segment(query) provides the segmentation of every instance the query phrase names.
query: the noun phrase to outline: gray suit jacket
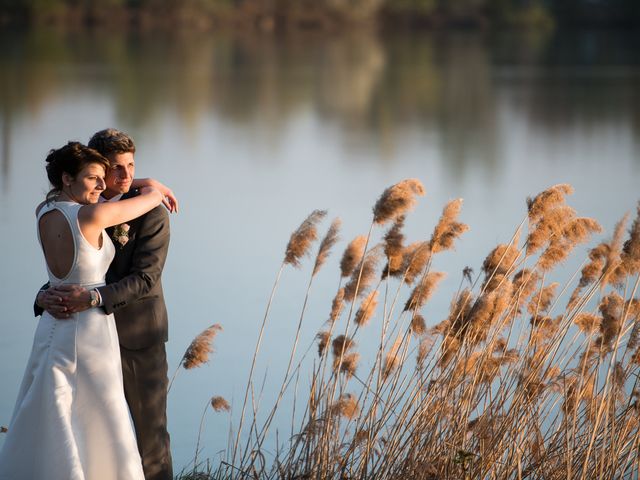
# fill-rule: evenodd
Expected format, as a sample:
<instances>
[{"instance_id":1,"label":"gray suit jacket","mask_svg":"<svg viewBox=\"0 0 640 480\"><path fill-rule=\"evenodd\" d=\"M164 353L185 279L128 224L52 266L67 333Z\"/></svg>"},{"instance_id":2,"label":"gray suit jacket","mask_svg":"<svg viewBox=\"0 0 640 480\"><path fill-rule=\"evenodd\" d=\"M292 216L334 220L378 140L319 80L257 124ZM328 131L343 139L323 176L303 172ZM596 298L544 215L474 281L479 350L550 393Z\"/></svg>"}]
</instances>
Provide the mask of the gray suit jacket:
<instances>
[{"instance_id":1,"label":"gray suit jacket","mask_svg":"<svg viewBox=\"0 0 640 480\"><path fill-rule=\"evenodd\" d=\"M114 313L120 344L127 349L142 349L158 343L166 342L168 338L168 319L163 293L161 277L168 251L170 235L170 225L168 213L161 204L149 212L129 222L129 240L123 247L115 240L116 254L107 272L106 279L107 285L98 289L102 297L104 310L108 313ZM108 228L107 233L113 236L113 228ZM138 193L132 192L122 198L127 198Z\"/></svg>"}]
</instances>

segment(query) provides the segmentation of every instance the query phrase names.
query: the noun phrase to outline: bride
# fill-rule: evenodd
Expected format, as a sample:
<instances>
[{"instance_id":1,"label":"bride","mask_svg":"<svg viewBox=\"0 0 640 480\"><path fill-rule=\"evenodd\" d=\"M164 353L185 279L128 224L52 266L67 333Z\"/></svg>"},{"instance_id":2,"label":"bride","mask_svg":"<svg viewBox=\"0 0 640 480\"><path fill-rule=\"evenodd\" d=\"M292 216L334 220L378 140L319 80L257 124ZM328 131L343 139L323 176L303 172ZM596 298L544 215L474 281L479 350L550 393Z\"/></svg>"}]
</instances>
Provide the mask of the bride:
<instances>
[{"instance_id":1,"label":"bride","mask_svg":"<svg viewBox=\"0 0 640 480\"><path fill-rule=\"evenodd\" d=\"M0 454L0 480L144 480L143 470L123 391L119 346L113 315L107 315L101 308L91 308L59 321L46 312L40 319L8 432ZM148 181L134 186L141 187L139 196L116 202L98 203L109 162L96 151L76 142L69 142L66 146L50 152L47 158L47 174L53 188L36 212L38 237L44 254L51 285L76 284L89 288L104 285L106 272L116 251L104 228L127 222L149 211L162 203L164 195L150 184L158 186L158 182Z\"/></svg>"}]
</instances>

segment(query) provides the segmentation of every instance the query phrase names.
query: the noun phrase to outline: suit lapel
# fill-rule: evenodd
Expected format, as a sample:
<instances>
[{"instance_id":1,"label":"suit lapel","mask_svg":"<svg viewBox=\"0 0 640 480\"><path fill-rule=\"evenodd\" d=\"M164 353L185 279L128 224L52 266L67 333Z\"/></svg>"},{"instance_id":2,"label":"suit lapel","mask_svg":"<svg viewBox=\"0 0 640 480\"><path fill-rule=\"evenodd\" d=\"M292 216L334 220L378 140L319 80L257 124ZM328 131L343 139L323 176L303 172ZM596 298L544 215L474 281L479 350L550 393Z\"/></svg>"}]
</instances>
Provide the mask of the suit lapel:
<instances>
[{"instance_id":1,"label":"suit lapel","mask_svg":"<svg viewBox=\"0 0 640 480\"><path fill-rule=\"evenodd\" d=\"M130 190L121 196L120 200L122 200L127 199L135 196L139 194L137 189L132 189ZM115 227L116 226L110 226L112 227L107 227L105 230L110 238L113 240L113 235Z\"/></svg>"}]
</instances>

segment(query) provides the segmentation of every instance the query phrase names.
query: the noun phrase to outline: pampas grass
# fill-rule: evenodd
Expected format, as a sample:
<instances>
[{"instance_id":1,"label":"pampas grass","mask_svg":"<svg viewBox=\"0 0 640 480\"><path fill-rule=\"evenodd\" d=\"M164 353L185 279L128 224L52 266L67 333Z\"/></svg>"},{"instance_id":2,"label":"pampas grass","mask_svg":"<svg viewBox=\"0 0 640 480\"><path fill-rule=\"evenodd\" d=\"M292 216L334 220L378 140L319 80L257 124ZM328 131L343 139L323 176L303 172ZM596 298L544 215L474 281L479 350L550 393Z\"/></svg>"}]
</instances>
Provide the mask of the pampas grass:
<instances>
[{"instance_id":1,"label":"pampas grass","mask_svg":"<svg viewBox=\"0 0 640 480\"><path fill-rule=\"evenodd\" d=\"M297 267L301 267L301 258L308 254L311 245L317 238L317 224L321 219L325 217L327 212L323 210L315 210L309 215L291 236L286 248L285 253L284 263ZM327 243L333 244L330 239ZM316 262L320 264L322 262Z\"/></svg>"},{"instance_id":2,"label":"pampas grass","mask_svg":"<svg viewBox=\"0 0 640 480\"><path fill-rule=\"evenodd\" d=\"M209 354L214 351L213 341L216 336L222 329L221 324L214 324L203 331L193 339L184 354L168 385L169 392L175 379L179 371L181 365L186 371L201 366L209 361Z\"/></svg>"},{"instance_id":3,"label":"pampas grass","mask_svg":"<svg viewBox=\"0 0 640 480\"><path fill-rule=\"evenodd\" d=\"M324 264L330 253L331 249L339 239L339 231L341 224L341 219L334 219L328 231L321 241L315 262L312 275L316 275L320 269Z\"/></svg>"},{"instance_id":4,"label":"pampas grass","mask_svg":"<svg viewBox=\"0 0 640 480\"><path fill-rule=\"evenodd\" d=\"M621 263L624 270L628 275L631 275L640 273L640 201L637 208L637 214L629 233L629 238L625 241L621 257Z\"/></svg>"},{"instance_id":5,"label":"pampas grass","mask_svg":"<svg viewBox=\"0 0 640 480\"><path fill-rule=\"evenodd\" d=\"M341 274L342 277L349 277L355 268L360 262L364 255L364 250L366 245L367 239L366 237L361 235L352 240L344 251L340 264Z\"/></svg>"},{"instance_id":6,"label":"pampas grass","mask_svg":"<svg viewBox=\"0 0 640 480\"><path fill-rule=\"evenodd\" d=\"M404 254L404 235L401 230L404 226L405 215L400 215L395 221L393 225L385 235L384 238L384 252L388 262L383 271L383 278L389 275L395 277L402 273L402 265L404 257L403 252Z\"/></svg>"},{"instance_id":7,"label":"pampas grass","mask_svg":"<svg viewBox=\"0 0 640 480\"><path fill-rule=\"evenodd\" d=\"M373 316L378 303L378 299L379 291L373 291L366 297L363 300L360 307L356 313L354 321L357 326L361 327L366 326Z\"/></svg>"},{"instance_id":8,"label":"pampas grass","mask_svg":"<svg viewBox=\"0 0 640 480\"><path fill-rule=\"evenodd\" d=\"M253 396L250 431L242 432L243 409L236 437L210 478L290 479L294 478L455 479L493 478L602 479L637 478L640 473L640 386L635 372L640 361L640 301L636 297L640 280L640 210L627 232L627 218L620 221L609 239L592 246L579 268L566 283L555 282L555 271L602 227L593 219L581 217L565 202L574 189L568 184L556 185L526 200L521 224L514 228L513 234L460 274L448 274L459 289L451 291L444 273L436 269L441 252L453 249L468 226L460 222L462 199L449 201L428 238L407 242L403 230L418 197L424 194L424 186L413 178L387 188L374 205L370 232L348 244L335 276L338 284L327 322L311 325L317 340L317 355L295 354L309 293L307 289L288 365L275 402ZM269 427L286 394L294 406L288 438L274 437ZM321 243L310 277L314 277L337 239L337 228L332 225ZM452 299L445 315L429 309L432 298ZM267 422L257 422L261 411L268 411ZM246 390L253 392L252 369ZM376 331L376 341L364 333ZM474 280L473 268L482 272ZM393 221L385 232L379 228Z\"/></svg>"},{"instance_id":9,"label":"pampas grass","mask_svg":"<svg viewBox=\"0 0 640 480\"><path fill-rule=\"evenodd\" d=\"M415 204L416 200L416 196L422 196L426 193L424 187L420 181L416 179L406 179L386 189L377 201L373 208L374 217L373 219L376 224L382 224L388 221L393 220L407 213Z\"/></svg>"},{"instance_id":10,"label":"pampas grass","mask_svg":"<svg viewBox=\"0 0 640 480\"><path fill-rule=\"evenodd\" d=\"M209 354L213 352L213 340L218 332L222 330L222 326L218 324L214 324L196 336L187 349L181 362L183 367L188 370L200 366L209 361Z\"/></svg>"}]
</instances>

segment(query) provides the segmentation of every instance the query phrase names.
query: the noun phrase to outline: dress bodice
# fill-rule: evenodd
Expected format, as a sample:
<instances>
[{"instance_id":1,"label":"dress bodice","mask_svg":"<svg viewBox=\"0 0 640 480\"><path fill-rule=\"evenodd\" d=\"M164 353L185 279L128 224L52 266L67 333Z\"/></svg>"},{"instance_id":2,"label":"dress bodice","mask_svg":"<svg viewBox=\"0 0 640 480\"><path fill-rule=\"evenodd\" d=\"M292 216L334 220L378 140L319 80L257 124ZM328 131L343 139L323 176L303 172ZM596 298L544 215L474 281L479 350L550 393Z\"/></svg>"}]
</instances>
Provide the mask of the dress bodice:
<instances>
[{"instance_id":1,"label":"dress bodice","mask_svg":"<svg viewBox=\"0 0 640 480\"><path fill-rule=\"evenodd\" d=\"M65 278L58 278L52 273L47 265L50 285L73 284L85 286L103 285L105 281L105 275L115 254L115 248L111 240L103 229L102 236L102 247L99 249L90 244L81 232L78 220L78 213L82 205L74 202L56 201L44 205L38 213L37 218L38 222L36 226L39 241L42 247L39 228L39 220L45 214L53 210L58 210L64 215L70 227L74 244L74 259L71 267Z\"/></svg>"}]
</instances>

